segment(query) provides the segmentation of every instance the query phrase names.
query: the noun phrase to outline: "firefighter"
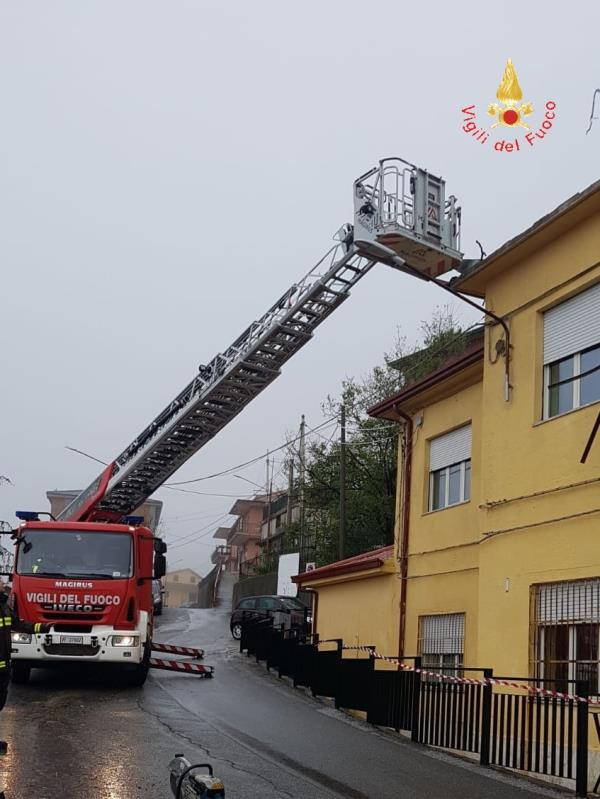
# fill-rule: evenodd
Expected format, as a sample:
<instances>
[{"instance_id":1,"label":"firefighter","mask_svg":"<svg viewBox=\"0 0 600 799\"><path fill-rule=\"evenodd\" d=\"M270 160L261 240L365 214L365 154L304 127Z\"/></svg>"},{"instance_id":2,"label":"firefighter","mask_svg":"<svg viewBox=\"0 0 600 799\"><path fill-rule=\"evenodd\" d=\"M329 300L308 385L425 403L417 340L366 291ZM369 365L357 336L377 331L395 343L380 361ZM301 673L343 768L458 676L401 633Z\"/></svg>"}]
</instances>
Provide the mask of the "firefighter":
<instances>
[{"instance_id":1,"label":"firefighter","mask_svg":"<svg viewBox=\"0 0 600 799\"><path fill-rule=\"evenodd\" d=\"M10 676L11 652L12 644L11 631L34 634L47 633L52 628L50 624L24 622L17 618L7 604L8 596L6 592L4 582L0 579L0 711L4 706L7 699ZM0 754L6 754L8 747L7 742L0 740Z\"/></svg>"}]
</instances>

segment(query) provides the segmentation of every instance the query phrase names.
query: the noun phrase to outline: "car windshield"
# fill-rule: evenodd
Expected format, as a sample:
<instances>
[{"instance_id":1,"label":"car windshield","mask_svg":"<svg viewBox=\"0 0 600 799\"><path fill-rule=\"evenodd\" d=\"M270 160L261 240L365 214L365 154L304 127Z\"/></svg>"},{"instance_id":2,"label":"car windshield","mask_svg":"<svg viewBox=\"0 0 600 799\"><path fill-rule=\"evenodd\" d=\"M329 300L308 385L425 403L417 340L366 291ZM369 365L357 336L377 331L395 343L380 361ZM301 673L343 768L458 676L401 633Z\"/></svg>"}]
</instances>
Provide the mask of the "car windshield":
<instances>
[{"instance_id":1,"label":"car windshield","mask_svg":"<svg viewBox=\"0 0 600 799\"><path fill-rule=\"evenodd\" d=\"M299 600L295 598L290 597L286 597L281 600L285 607L290 609L297 610L305 610L306 606Z\"/></svg>"},{"instance_id":2,"label":"car windshield","mask_svg":"<svg viewBox=\"0 0 600 799\"><path fill-rule=\"evenodd\" d=\"M23 575L32 575L38 577L83 577L103 579L112 579L132 576L133 561L132 552L132 536L126 533L93 532L73 530L47 530L37 529L26 531L21 539L17 557L17 573Z\"/></svg>"}]
</instances>

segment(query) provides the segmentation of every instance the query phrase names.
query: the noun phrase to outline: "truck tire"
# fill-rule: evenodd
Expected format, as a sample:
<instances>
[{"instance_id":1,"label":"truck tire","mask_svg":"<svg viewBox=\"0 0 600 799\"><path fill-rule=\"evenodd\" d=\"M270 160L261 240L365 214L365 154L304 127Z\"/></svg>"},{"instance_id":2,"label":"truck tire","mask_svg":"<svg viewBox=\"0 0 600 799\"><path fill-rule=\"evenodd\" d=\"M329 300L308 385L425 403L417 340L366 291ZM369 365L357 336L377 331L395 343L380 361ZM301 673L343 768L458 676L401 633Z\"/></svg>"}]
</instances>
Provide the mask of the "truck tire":
<instances>
[{"instance_id":1,"label":"truck tire","mask_svg":"<svg viewBox=\"0 0 600 799\"><path fill-rule=\"evenodd\" d=\"M30 678L31 667L24 663L17 661L12 661L11 680L13 684L27 684Z\"/></svg>"},{"instance_id":2,"label":"truck tire","mask_svg":"<svg viewBox=\"0 0 600 799\"><path fill-rule=\"evenodd\" d=\"M126 686L133 687L139 687L143 686L147 678L149 670L149 663L151 655L151 647L150 640L147 640L144 646L144 654L141 662L134 667L125 672L123 681Z\"/></svg>"}]
</instances>

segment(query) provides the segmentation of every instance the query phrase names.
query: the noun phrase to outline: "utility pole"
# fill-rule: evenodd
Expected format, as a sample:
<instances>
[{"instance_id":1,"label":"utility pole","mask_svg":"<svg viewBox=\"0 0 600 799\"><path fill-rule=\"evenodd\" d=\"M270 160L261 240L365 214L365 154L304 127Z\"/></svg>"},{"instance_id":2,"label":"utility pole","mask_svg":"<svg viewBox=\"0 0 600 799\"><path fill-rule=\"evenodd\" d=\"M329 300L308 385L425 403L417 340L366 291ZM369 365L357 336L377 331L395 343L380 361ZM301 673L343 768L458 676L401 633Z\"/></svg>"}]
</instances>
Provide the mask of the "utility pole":
<instances>
[{"instance_id":1,"label":"utility pole","mask_svg":"<svg viewBox=\"0 0 600 799\"><path fill-rule=\"evenodd\" d=\"M270 470L269 453L267 450L266 465L266 490L265 492L267 496L267 542L266 546L268 552L270 548L271 516L271 495Z\"/></svg>"},{"instance_id":2,"label":"utility pole","mask_svg":"<svg viewBox=\"0 0 600 799\"><path fill-rule=\"evenodd\" d=\"M286 523L288 526L292 524L293 500L293 492L294 470L293 458L290 456L288 464L288 485L287 508Z\"/></svg>"},{"instance_id":3,"label":"utility pole","mask_svg":"<svg viewBox=\"0 0 600 799\"><path fill-rule=\"evenodd\" d=\"M346 423L345 406L342 402L340 410L340 425L341 429L340 436L340 480L339 493L340 501L339 524L339 560L343 560L345 556L346 512Z\"/></svg>"},{"instance_id":4,"label":"utility pole","mask_svg":"<svg viewBox=\"0 0 600 799\"><path fill-rule=\"evenodd\" d=\"M305 415L302 413L300 428L300 439L299 450L300 460L299 475L300 479L299 494L300 516L300 531L299 542L300 556L303 557L304 549L305 504L305 430L306 426L305 421Z\"/></svg>"}]
</instances>

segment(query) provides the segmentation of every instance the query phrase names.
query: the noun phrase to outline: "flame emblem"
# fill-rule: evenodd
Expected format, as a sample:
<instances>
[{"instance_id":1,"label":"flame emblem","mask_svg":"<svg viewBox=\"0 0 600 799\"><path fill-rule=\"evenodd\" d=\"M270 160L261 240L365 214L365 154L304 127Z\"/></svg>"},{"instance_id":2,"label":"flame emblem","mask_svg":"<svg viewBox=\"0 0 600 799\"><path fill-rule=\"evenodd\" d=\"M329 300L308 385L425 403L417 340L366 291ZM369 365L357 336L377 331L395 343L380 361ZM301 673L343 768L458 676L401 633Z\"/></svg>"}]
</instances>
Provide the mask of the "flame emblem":
<instances>
[{"instance_id":1,"label":"flame emblem","mask_svg":"<svg viewBox=\"0 0 600 799\"><path fill-rule=\"evenodd\" d=\"M496 92L496 97L501 103L490 103L487 110L489 115L498 118L491 127L493 128L499 125L510 127L518 125L529 130L529 126L521 118L530 114L534 111L531 101L519 105L523 95L512 60L508 58L502 80Z\"/></svg>"}]
</instances>

